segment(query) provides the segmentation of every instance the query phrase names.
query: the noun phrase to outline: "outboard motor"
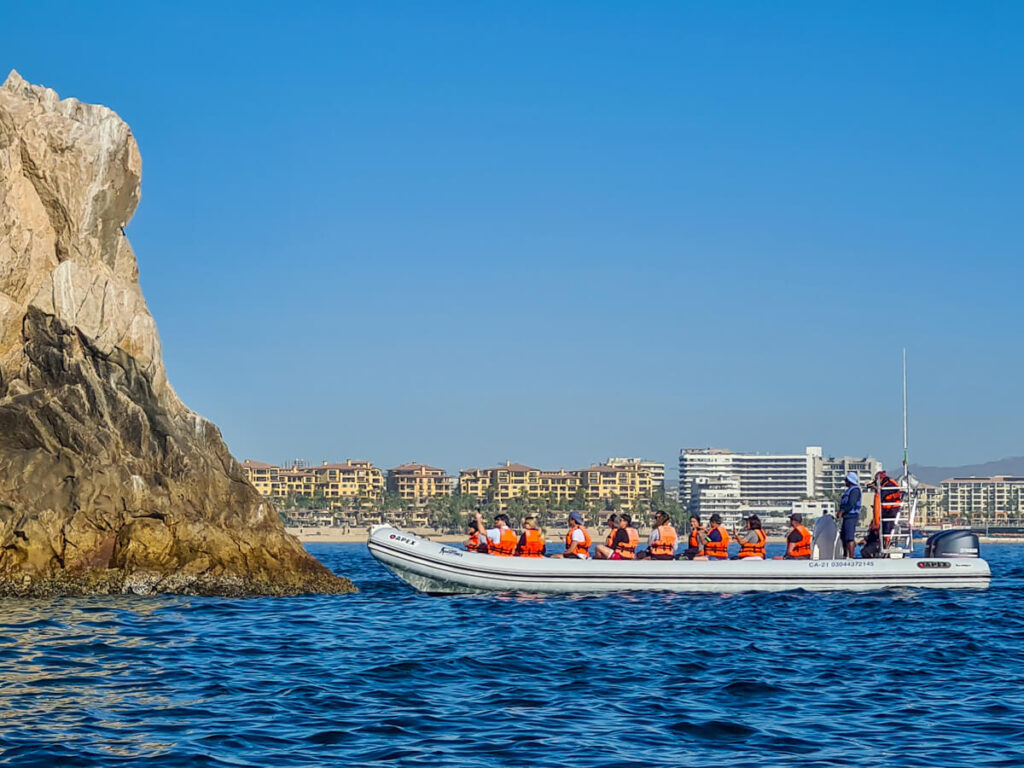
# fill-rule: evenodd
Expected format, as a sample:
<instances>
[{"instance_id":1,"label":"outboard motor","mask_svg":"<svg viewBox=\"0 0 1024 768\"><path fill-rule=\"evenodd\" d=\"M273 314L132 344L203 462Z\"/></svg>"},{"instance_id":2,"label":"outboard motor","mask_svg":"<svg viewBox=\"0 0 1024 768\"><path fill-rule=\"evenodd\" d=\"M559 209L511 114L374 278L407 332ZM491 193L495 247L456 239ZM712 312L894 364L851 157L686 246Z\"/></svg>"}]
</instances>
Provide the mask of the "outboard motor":
<instances>
[{"instance_id":1,"label":"outboard motor","mask_svg":"<svg viewBox=\"0 0 1024 768\"><path fill-rule=\"evenodd\" d=\"M960 530L954 529L942 531L927 538L924 556L928 558L955 558L968 557L975 558L980 557L979 537L969 530Z\"/></svg>"}]
</instances>

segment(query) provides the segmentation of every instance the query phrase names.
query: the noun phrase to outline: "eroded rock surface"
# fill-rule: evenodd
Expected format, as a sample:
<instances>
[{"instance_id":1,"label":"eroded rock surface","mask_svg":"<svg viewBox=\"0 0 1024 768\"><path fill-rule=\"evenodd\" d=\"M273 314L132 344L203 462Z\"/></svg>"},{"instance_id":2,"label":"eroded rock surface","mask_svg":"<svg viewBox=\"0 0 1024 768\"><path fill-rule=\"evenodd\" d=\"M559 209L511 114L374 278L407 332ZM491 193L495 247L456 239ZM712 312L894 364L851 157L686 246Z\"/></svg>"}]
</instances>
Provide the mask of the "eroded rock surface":
<instances>
[{"instance_id":1,"label":"eroded rock surface","mask_svg":"<svg viewBox=\"0 0 1024 768\"><path fill-rule=\"evenodd\" d=\"M276 512L247 482L215 426L185 407L168 383L155 324L140 290L136 260L124 231L140 198L141 158L130 128L110 109L59 98L54 91L29 84L13 71L0 89L0 594L32 595L107 592L171 592L232 595L354 591L350 581L334 576L284 531Z\"/></svg>"}]
</instances>

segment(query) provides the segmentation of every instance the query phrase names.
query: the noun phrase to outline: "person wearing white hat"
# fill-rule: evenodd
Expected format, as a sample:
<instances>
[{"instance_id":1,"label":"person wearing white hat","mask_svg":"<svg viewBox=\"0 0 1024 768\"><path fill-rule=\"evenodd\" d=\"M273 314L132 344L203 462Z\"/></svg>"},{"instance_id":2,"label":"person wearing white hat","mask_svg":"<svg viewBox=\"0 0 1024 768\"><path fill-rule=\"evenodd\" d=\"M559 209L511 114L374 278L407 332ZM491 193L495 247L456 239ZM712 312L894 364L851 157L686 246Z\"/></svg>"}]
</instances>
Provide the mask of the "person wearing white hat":
<instances>
[{"instance_id":1,"label":"person wearing white hat","mask_svg":"<svg viewBox=\"0 0 1024 768\"><path fill-rule=\"evenodd\" d=\"M859 479L856 472L850 471L845 478L846 489L839 504L839 515L841 522L841 529L840 536L846 557L855 558L856 534L856 529L859 519L862 495L859 485Z\"/></svg>"}]
</instances>

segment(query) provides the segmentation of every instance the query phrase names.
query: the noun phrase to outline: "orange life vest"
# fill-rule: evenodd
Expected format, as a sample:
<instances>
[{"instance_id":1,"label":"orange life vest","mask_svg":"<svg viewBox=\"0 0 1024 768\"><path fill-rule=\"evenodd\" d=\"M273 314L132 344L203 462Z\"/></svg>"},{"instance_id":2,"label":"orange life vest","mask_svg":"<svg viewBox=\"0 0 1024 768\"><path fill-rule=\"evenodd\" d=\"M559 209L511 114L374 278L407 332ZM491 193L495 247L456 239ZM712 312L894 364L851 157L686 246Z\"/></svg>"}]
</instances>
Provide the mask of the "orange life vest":
<instances>
[{"instance_id":1,"label":"orange life vest","mask_svg":"<svg viewBox=\"0 0 1024 768\"><path fill-rule=\"evenodd\" d=\"M485 553L489 550L486 542L486 538L481 536L481 532L477 531L470 535L466 545L468 551L482 552Z\"/></svg>"},{"instance_id":2,"label":"orange life vest","mask_svg":"<svg viewBox=\"0 0 1024 768\"><path fill-rule=\"evenodd\" d=\"M882 482L881 486L878 490L881 504L881 517L887 519L895 519L902 503L902 493L896 480L887 476Z\"/></svg>"},{"instance_id":3,"label":"orange life vest","mask_svg":"<svg viewBox=\"0 0 1024 768\"><path fill-rule=\"evenodd\" d=\"M534 529L525 529L515 552L515 556L528 557L543 557L545 549L545 542L541 531Z\"/></svg>"},{"instance_id":4,"label":"orange life vest","mask_svg":"<svg viewBox=\"0 0 1024 768\"><path fill-rule=\"evenodd\" d=\"M688 549L692 551L693 556L699 556L704 554L704 550L700 542L700 537L697 530L691 530L690 534L689 534Z\"/></svg>"},{"instance_id":5,"label":"orange life vest","mask_svg":"<svg viewBox=\"0 0 1024 768\"><path fill-rule=\"evenodd\" d=\"M500 534L500 541L496 544L488 538L488 553L493 555L504 556L513 556L518 544L518 539L514 530L508 527L499 528Z\"/></svg>"},{"instance_id":6,"label":"orange life vest","mask_svg":"<svg viewBox=\"0 0 1024 768\"><path fill-rule=\"evenodd\" d=\"M809 558L811 554L811 549L812 535L806 527L798 523L794 523L794 529L801 535L801 539L793 544L791 558L798 559L802 559Z\"/></svg>"},{"instance_id":7,"label":"orange life vest","mask_svg":"<svg viewBox=\"0 0 1024 768\"><path fill-rule=\"evenodd\" d=\"M728 548L730 541L730 536L727 530L721 525L715 525L711 530L718 530L722 538L720 542L712 541L710 537L705 540L704 551L706 556L711 557L728 558Z\"/></svg>"},{"instance_id":8,"label":"orange life vest","mask_svg":"<svg viewBox=\"0 0 1024 768\"><path fill-rule=\"evenodd\" d=\"M581 530L585 539L582 543L578 542L575 553L576 557L581 555L586 558L589 558L589 548L592 542L588 532L585 527L581 526L578 528L570 528L565 537L565 544L567 551L572 543L572 537L574 530Z\"/></svg>"},{"instance_id":9,"label":"orange life vest","mask_svg":"<svg viewBox=\"0 0 1024 768\"><path fill-rule=\"evenodd\" d=\"M660 538L649 546L649 552L652 557L670 557L674 555L677 536L676 530L671 524L666 523L657 527Z\"/></svg>"},{"instance_id":10,"label":"orange life vest","mask_svg":"<svg viewBox=\"0 0 1024 768\"><path fill-rule=\"evenodd\" d=\"M745 540L740 542L741 547L738 555L740 559L754 557L765 558L765 553L766 535L763 529L754 529L753 531L757 536L758 540L757 543L750 543Z\"/></svg>"},{"instance_id":11,"label":"orange life vest","mask_svg":"<svg viewBox=\"0 0 1024 768\"><path fill-rule=\"evenodd\" d=\"M626 529L628 537L628 543L624 544L620 542L614 546L614 551L618 552L621 559L635 559L635 552L639 543L639 535L635 528L629 525Z\"/></svg>"}]
</instances>

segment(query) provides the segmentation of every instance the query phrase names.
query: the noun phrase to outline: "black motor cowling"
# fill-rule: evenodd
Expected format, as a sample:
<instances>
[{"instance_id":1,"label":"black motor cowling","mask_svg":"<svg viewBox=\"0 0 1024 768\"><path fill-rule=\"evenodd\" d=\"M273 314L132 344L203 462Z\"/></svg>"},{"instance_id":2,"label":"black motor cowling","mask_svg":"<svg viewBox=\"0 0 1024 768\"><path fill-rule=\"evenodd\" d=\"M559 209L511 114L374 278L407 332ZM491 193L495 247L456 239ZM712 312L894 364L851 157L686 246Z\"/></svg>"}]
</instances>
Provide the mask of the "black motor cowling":
<instances>
[{"instance_id":1,"label":"black motor cowling","mask_svg":"<svg viewBox=\"0 0 1024 768\"><path fill-rule=\"evenodd\" d=\"M925 553L925 558L980 557L980 546L978 536L969 530L953 529L939 532L929 537L926 542Z\"/></svg>"}]
</instances>

